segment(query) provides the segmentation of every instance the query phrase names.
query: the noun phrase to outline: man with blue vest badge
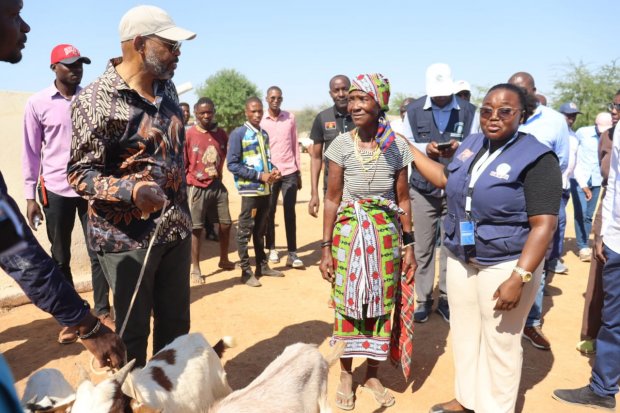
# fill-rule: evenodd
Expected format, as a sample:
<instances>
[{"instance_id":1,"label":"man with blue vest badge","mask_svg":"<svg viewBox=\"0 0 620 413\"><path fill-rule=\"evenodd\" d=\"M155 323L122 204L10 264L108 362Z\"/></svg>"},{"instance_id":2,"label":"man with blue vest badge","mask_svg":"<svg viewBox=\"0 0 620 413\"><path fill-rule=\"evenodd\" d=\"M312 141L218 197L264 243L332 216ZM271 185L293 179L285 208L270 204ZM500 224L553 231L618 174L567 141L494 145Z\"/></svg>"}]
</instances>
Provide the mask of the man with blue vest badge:
<instances>
[{"instance_id":1,"label":"man with blue vest badge","mask_svg":"<svg viewBox=\"0 0 620 413\"><path fill-rule=\"evenodd\" d=\"M428 67L426 73L426 95L408 104L403 124L403 131L406 138L431 158L445 165L450 163L453 155L462 140L470 134L475 115L475 106L453 94L454 84L450 67L443 63L435 63ZM435 276L435 248L438 242L440 222L447 210L444 191L432 185L413 167L409 183L413 219L416 233L415 256L418 266L415 276L416 306L414 321L421 323L427 321L433 305L432 295ZM440 294L437 307L439 313L448 323L450 317L446 285L446 255L441 252L440 259L439 290ZM443 228L441 228L441 238L443 238Z\"/></svg>"}]
</instances>

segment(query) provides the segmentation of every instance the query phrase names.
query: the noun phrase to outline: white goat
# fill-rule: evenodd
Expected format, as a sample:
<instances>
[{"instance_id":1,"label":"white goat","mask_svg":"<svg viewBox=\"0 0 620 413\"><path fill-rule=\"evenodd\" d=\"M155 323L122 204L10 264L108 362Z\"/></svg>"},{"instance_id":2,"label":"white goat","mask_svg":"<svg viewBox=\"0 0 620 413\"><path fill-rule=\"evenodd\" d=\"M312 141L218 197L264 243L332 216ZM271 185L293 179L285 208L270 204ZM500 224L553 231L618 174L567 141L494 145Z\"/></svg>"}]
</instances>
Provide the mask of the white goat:
<instances>
[{"instance_id":1,"label":"white goat","mask_svg":"<svg viewBox=\"0 0 620 413\"><path fill-rule=\"evenodd\" d=\"M332 413L327 400L327 378L329 367L338 361L345 349L345 342L339 342L328 357L324 358L318 350L317 345L299 343L286 347L282 354L275 360L253 381L245 388L234 392L222 400L214 404L208 413Z\"/></svg>"},{"instance_id":2,"label":"white goat","mask_svg":"<svg viewBox=\"0 0 620 413\"><path fill-rule=\"evenodd\" d=\"M36 372L29 377L22 398L22 404L26 412L50 412L56 410L59 405L61 409L75 399L75 392L73 388L67 381L61 372L56 369L43 369Z\"/></svg>"}]
</instances>

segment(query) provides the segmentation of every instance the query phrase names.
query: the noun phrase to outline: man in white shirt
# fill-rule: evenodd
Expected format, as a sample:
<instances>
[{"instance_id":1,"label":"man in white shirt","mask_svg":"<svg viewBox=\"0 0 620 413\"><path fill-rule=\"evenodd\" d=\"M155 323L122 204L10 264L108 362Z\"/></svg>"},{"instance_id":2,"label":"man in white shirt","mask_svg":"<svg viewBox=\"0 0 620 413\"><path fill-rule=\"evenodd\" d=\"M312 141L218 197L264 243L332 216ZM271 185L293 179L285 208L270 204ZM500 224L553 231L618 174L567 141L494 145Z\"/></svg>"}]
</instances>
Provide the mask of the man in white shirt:
<instances>
[{"instance_id":1,"label":"man in white shirt","mask_svg":"<svg viewBox=\"0 0 620 413\"><path fill-rule=\"evenodd\" d=\"M600 170L598 155L598 148L601 135L612 126L611 113L600 113L596 118L595 125L580 128L576 133L578 144L576 162L573 177L570 182L573 201L575 232L580 261L588 262L591 258L591 254L588 241L592 226L592 222L603 179Z\"/></svg>"},{"instance_id":2,"label":"man in white shirt","mask_svg":"<svg viewBox=\"0 0 620 413\"><path fill-rule=\"evenodd\" d=\"M554 151L558 158L562 173L568 168L569 154L569 130L564 117L558 112L543 105L539 104L533 114L520 126L519 130L534 136L542 143ZM542 320L543 292L546 276L546 270L542 276L537 296L527 319L523 335L536 349L549 350L551 346L549 341L542 331ZM510 77L508 82L524 89L529 98L537 101L534 77L526 72L517 72Z\"/></svg>"},{"instance_id":3,"label":"man in white shirt","mask_svg":"<svg viewBox=\"0 0 620 413\"><path fill-rule=\"evenodd\" d=\"M620 316L620 166L619 162L620 148L620 128L615 128L607 190L603 200L602 225L601 236L595 239L595 258L604 263L603 276L603 287L605 296L602 313L602 323L596 342L596 356L589 385L576 389L554 390L553 398L567 403L605 409L613 411L616 405L615 396L619 389L618 384L620 377Z\"/></svg>"}]
</instances>

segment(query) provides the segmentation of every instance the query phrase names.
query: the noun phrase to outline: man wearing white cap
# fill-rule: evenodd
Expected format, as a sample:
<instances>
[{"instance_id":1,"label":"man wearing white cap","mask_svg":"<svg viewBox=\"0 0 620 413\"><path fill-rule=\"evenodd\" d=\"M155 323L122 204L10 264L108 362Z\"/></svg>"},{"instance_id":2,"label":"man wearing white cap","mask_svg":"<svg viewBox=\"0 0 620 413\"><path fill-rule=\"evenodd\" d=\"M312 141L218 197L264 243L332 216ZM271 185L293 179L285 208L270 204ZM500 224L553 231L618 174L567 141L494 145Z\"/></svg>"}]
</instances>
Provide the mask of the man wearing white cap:
<instances>
[{"instance_id":1,"label":"man wearing white cap","mask_svg":"<svg viewBox=\"0 0 620 413\"><path fill-rule=\"evenodd\" d=\"M128 360L136 358L136 365L145 365L151 312L154 318L153 353L158 351L177 337L189 332L189 274L192 225L187 200L183 163L184 123L175 87L171 81L179 59L181 42L195 38L194 33L178 27L164 10L153 6L138 6L128 11L121 20L119 30L123 57L110 60L105 73L83 90L72 106L73 141L67 179L75 191L90 200L88 235L89 244L96 252L113 291L117 330L121 330L124 320L128 317L126 330L120 332L128 350ZM143 275L136 299L132 299L141 271ZM147 257L149 242L153 248Z\"/></svg>"},{"instance_id":2,"label":"man wearing white cap","mask_svg":"<svg viewBox=\"0 0 620 413\"><path fill-rule=\"evenodd\" d=\"M403 123L404 136L431 158L445 165L449 163L460 142L470 133L475 118L475 107L468 102L454 95L454 85L450 67L442 63L437 63L429 66L426 72L426 95L408 105ZM414 322L427 322L433 303L432 295L435 277L435 248L437 241L438 226L447 209L444 192L431 184L413 167L409 182L413 219L415 224L416 240L414 250L418 267L415 275L416 305ZM442 251L440 259L439 290L440 294L437 310L446 322L450 320L446 284L446 255ZM443 228L440 235L443 239Z\"/></svg>"},{"instance_id":3,"label":"man wearing white cap","mask_svg":"<svg viewBox=\"0 0 620 413\"><path fill-rule=\"evenodd\" d=\"M454 83L454 94L458 97L469 102L470 102L471 98L471 87L470 83L464 80L459 80Z\"/></svg>"}]
</instances>

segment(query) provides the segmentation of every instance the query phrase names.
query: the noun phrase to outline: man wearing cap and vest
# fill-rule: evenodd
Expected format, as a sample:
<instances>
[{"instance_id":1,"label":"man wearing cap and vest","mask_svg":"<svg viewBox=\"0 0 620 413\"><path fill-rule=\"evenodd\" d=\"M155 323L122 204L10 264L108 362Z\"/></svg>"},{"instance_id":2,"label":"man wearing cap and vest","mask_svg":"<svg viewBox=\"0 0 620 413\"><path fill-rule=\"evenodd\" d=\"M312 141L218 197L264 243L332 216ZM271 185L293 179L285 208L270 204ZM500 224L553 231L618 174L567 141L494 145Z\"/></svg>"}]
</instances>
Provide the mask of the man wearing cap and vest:
<instances>
[{"instance_id":1,"label":"man wearing cap and vest","mask_svg":"<svg viewBox=\"0 0 620 413\"><path fill-rule=\"evenodd\" d=\"M454 95L454 85L450 67L442 63L436 63L428 67L426 74L426 95L409 104L403 122L404 135L414 145L433 159L445 165L449 164L460 142L470 134L475 116L475 107L468 102ZM414 322L426 322L434 304L432 296L435 277L435 248L437 244L438 228L447 211L444 191L433 186L413 166L409 182L413 219L416 235L416 243L414 247L415 256L418 267L415 274L416 306ZM450 317L446 284L446 253L440 253L439 296L437 310L447 323ZM443 238L443 229L441 229L441 238Z\"/></svg>"},{"instance_id":2,"label":"man wearing cap and vest","mask_svg":"<svg viewBox=\"0 0 620 413\"><path fill-rule=\"evenodd\" d=\"M35 231L40 221L45 221L47 233L51 246L51 255L69 282L73 286L73 278L70 266L71 250L71 237L77 212L85 235L86 233L88 203L71 189L68 183L66 170L71 148L71 118L70 105L81 89L80 84L83 73L83 63L90 64L90 58L81 55L78 49L68 44L59 44L52 50L50 66L55 75L55 79L52 85L30 97L26 105L24 116L24 150L22 159L23 173L25 184L24 191L27 202L27 217L30 227ZM110 316L109 287L95 253L88 247L91 270L96 315L113 330L114 325ZM75 332L65 327L59 334L58 341L62 344L74 343L77 339ZM37 192L42 209L35 199L35 192Z\"/></svg>"},{"instance_id":3,"label":"man wearing cap and vest","mask_svg":"<svg viewBox=\"0 0 620 413\"><path fill-rule=\"evenodd\" d=\"M192 223L188 205L183 161L185 133L183 117L175 87L171 80L179 61L181 41L195 38L194 33L178 27L164 10L154 6L138 6L129 10L122 18L119 27L122 57L111 59L103 75L83 90L72 105L73 141L68 170L69 183L77 193L89 199L88 241L98 256L112 289L116 314L116 326L127 347L129 360L136 358L136 366L145 365L151 317L153 313L153 353L158 351L177 337L187 333L190 326L189 303L189 280ZM151 242L153 247L147 257L147 248ZM142 270L143 274L138 290L137 283ZM121 332L125 317L127 321L126 329ZM137 289L135 300L131 297Z\"/></svg>"}]
</instances>

